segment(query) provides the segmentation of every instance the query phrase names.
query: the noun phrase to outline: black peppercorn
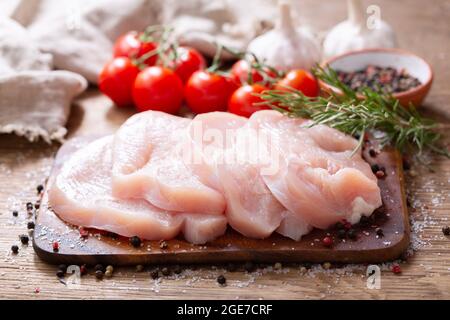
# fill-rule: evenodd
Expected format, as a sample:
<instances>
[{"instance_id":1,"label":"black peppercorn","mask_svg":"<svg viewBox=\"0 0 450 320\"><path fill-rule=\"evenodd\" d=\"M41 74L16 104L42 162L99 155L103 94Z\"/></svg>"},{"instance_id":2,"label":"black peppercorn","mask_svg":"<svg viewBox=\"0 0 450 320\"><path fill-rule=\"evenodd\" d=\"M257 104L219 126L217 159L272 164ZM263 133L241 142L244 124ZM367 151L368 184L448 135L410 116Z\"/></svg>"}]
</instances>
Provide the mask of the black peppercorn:
<instances>
[{"instance_id":1,"label":"black peppercorn","mask_svg":"<svg viewBox=\"0 0 450 320\"><path fill-rule=\"evenodd\" d=\"M18 216L18 211L14 210L12 213L13 216L16 217Z\"/></svg>"},{"instance_id":2,"label":"black peppercorn","mask_svg":"<svg viewBox=\"0 0 450 320\"><path fill-rule=\"evenodd\" d=\"M409 161L405 158L403 158L403 170L408 171L406 170L410 170L411 166Z\"/></svg>"},{"instance_id":3,"label":"black peppercorn","mask_svg":"<svg viewBox=\"0 0 450 320\"><path fill-rule=\"evenodd\" d=\"M95 277L99 280L103 279L104 274L103 271L99 270L96 270L95 273Z\"/></svg>"},{"instance_id":4,"label":"black peppercorn","mask_svg":"<svg viewBox=\"0 0 450 320\"><path fill-rule=\"evenodd\" d=\"M64 271L60 269L58 269L56 273L56 276L59 278L63 278L65 275L65 271Z\"/></svg>"},{"instance_id":5,"label":"black peppercorn","mask_svg":"<svg viewBox=\"0 0 450 320\"><path fill-rule=\"evenodd\" d=\"M11 250L13 254L17 254L19 250L19 247L17 245L13 245L11 248Z\"/></svg>"},{"instance_id":6,"label":"black peppercorn","mask_svg":"<svg viewBox=\"0 0 450 320\"><path fill-rule=\"evenodd\" d=\"M376 157L377 154L375 150L374 149L370 149L369 151L369 155L372 157Z\"/></svg>"},{"instance_id":7,"label":"black peppercorn","mask_svg":"<svg viewBox=\"0 0 450 320\"><path fill-rule=\"evenodd\" d=\"M248 272L251 272L255 270L255 266L252 262L248 261L250 262L246 262L244 265L244 269Z\"/></svg>"},{"instance_id":8,"label":"black peppercorn","mask_svg":"<svg viewBox=\"0 0 450 320\"><path fill-rule=\"evenodd\" d=\"M136 236L133 236L130 238L130 242L133 247L136 247L134 248L140 247L141 243L141 239L140 238Z\"/></svg>"},{"instance_id":9,"label":"black peppercorn","mask_svg":"<svg viewBox=\"0 0 450 320\"><path fill-rule=\"evenodd\" d=\"M154 279L158 279L159 277L159 271L157 270L153 270L150 274L151 278Z\"/></svg>"},{"instance_id":10,"label":"black peppercorn","mask_svg":"<svg viewBox=\"0 0 450 320\"><path fill-rule=\"evenodd\" d=\"M383 231L382 229L378 227L378 228L375 229L376 234L380 237L383 237L384 235Z\"/></svg>"},{"instance_id":11,"label":"black peppercorn","mask_svg":"<svg viewBox=\"0 0 450 320\"><path fill-rule=\"evenodd\" d=\"M27 228L30 229L34 229L35 227L35 223L33 221L29 221L27 224Z\"/></svg>"},{"instance_id":12,"label":"black peppercorn","mask_svg":"<svg viewBox=\"0 0 450 320\"><path fill-rule=\"evenodd\" d=\"M24 245L28 244L29 240L29 237L26 235L20 235L19 238L22 244L24 244Z\"/></svg>"},{"instance_id":13,"label":"black peppercorn","mask_svg":"<svg viewBox=\"0 0 450 320\"><path fill-rule=\"evenodd\" d=\"M307 262L308 263L303 263L303 267L304 267L308 270L312 268L312 264Z\"/></svg>"},{"instance_id":14,"label":"black peppercorn","mask_svg":"<svg viewBox=\"0 0 450 320\"><path fill-rule=\"evenodd\" d=\"M39 209L40 207L40 203L36 202L34 206L35 209Z\"/></svg>"},{"instance_id":15,"label":"black peppercorn","mask_svg":"<svg viewBox=\"0 0 450 320\"><path fill-rule=\"evenodd\" d=\"M96 271L100 271L104 272L105 270L103 265L101 264L97 264L96 266L95 264L94 270Z\"/></svg>"},{"instance_id":16,"label":"black peppercorn","mask_svg":"<svg viewBox=\"0 0 450 320\"><path fill-rule=\"evenodd\" d=\"M355 230L356 229L350 229L347 234L350 239L355 240L357 238L357 234Z\"/></svg>"},{"instance_id":17,"label":"black peppercorn","mask_svg":"<svg viewBox=\"0 0 450 320\"><path fill-rule=\"evenodd\" d=\"M444 235L449 236L450 234L450 227L448 226L446 226L442 228L442 231Z\"/></svg>"},{"instance_id":18,"label":"black peppercorn","mask_svg":"<svg viewBox=\"0 0 450 320\"><path fill-rule=\"evenodd\" d=\"M371 164L371 169L374 174L378 171L380 170L380 168L378 164L373 164L372 166Z\"/></svg>"},{"instance_id":19,"label":"black peppercorn","mask_svg":"<svg viewBox=\"0 0 450 320\"><path fill-rule=\"evenodd\" d=\"M61 264L58 266L58 270L60 270L64 272L64 274L67 270L67 265L63 264Z\"/></svg>"},{"instance_id":20,"label":"black peppercorn","mask_svg":"<svg viewBox=\"0 0 450 320\"><path fill-rule=\"evenodd\" d=\"M368 226L370 223L370 218L366 216L361 216L360 221L361 226Z\"/></svg>"},{"instance_id":21,"label":"black peppercorn","mask_svg":"<svg viewBox=\"0 0 450 320\"><path fill-rule=\"evenodd\" d=\"M36 189L37 189L38 194L40 194L43 190L44 189L43 185L38 185Z\"/></svg>"},{"instance_id":22,"label":"black peppercorn","mask_svg":"<svg viewBox=\"0 0 450 320\"><path fill-rule=\"evenodd\" d=\"M28 210L32 210L33 208L33 204L31 202L27 202L26 205L26 209Z\"/></svg>"},{"instance_id":23,"label":"black peppercorn","mask_svg":"<svg viewBox=\"0 0 450 320\"><path fill-rule=\"evenodd\" d=\"M176 274L181 274L182 270L182 269L179 265L175 265L173 268L173 272Z\"/></svg>"},{"instance_id":24,"label":"black peppercorn","mask_svg":"<svg viewBox=\"0 0 450 320\"><path fill-rule=\"evenodd\" d=\"M345 229L345 226L343 222L339 221L335 224L335 228L338 230L343 229Z\"/></svg>"},{"instance_id":25,"label":"black peppercorn","mask_svg":"<svg viewBox=\"0 0 450 320\"><path fill-rule=\"evenodd\" d=\"M343 239L347 238L346 237L346 231L343 229L339 229L337 233L338 238Z\"/></svg>"},{"instance_id":26,"label":"black peppercorn","mask_svg":"<svg viewBox=\"0 0 450 320\"><path fill-rule=\"evenodd\" d=\"M223 275L219 275L217 279L217 282L221 285L225 285L226 283L226 279Z\"/></svg>"},{"instance_id":27,"label":"black peppercorn","mask_svg":"<svg viewBox=\"0 0 450 320\"><path fill-rule=\"evenodd\" d=\"M170 275L170 271L167 267L163 267L161 270L161 272L164 276L168 276Z\"/></svg>"}]
</instances>

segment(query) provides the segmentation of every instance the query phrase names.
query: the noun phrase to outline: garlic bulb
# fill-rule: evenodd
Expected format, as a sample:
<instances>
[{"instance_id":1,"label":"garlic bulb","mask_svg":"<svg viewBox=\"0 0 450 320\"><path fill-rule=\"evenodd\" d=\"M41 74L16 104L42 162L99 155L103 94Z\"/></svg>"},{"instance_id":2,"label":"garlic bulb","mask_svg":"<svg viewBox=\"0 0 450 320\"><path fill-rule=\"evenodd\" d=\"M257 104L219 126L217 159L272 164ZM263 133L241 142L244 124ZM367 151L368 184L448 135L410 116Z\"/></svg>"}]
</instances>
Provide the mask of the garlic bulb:
<instances>
[{"instance_id":1,"label":"garlic bulb","mask_svg":"<svg viewBox=\"0 0 450 320\"><path fill-rule=\"evenodd\" d=\"M361 0L347 0L348 10L348 19L340 23L330 30L325 39L323 44L324 56L327 58L353 50L369 48L391 48L396 46L396 39L394 31L388 24L377 17L372 16L373 25L369 25L369 20L366 21L365 12ZM375 16L376 11L373 12Z\"/></svg>"},{"instance_id":2,"label":"garlic bulb","mask_svg":"<svg viewBox=\"0 0 450 320\"><path fill-rule=\"evenodd\" d=\"M309 69L320 60L320 47L311 33L303 29L296 28L293 23L290 10L290 5L283 1L279 1L280 16L275 26L276 27L251 41L248 46L248 51L256 55L258 59L265 61L268 65L284 71L295 69Z\"/></svg>"}]
</instances>

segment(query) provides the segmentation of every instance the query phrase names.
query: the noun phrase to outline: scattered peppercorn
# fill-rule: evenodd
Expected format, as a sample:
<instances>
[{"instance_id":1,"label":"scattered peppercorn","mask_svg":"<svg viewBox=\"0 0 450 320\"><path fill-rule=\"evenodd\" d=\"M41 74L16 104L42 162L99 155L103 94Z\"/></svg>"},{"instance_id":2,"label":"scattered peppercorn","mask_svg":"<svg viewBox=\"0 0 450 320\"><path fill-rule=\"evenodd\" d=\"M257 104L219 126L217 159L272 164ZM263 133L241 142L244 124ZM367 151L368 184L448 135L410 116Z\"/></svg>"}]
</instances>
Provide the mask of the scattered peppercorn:
<instances>
[{"instance_id":1,"label":"scattered peppercorn","mask_svg":"<svg viewBox=\"0 0 450 320\"><path fill-rule=\"evenodd\" d=\"M130 238L130 242L132 246L136 248L139 247L140 247L141 243L141 239L137 236L133 236Z\"/></svg>"},{"instance_id":2,"label":"scattered peppercorn","mask_svg":"<svg viewBox=\"0 0 450 320\"><path fill-rule=\"evenodd\" d=\"M40 194L43 190L44 189L43 185L38 185L36 189L37 189L38 194Z\"/></svg>"},{"instance_id":3,"label":"scattered peppercorn","mask_svg":"<svg viewBox=\"0 0 450 320\"><path fill-rule=\"evenodd\" d=\"M346 237L346 231L343 229L339 229L337 233L337 236L341 239L345 239Z\"/></svg>"},{"instance_id":4,"label":"scattered peppercorn","mask_svg":"<svg viewBox=\"0 0 450 320\"><path fill-rule=\"evenodd\" d=\"M378 171L380 170L380 168L378 164L373 164L372 166L371 164L371 169L374 174Z\"/></svg>"},{"instance_id":5,"label":"scattered peppercorn","mask_svg":"<svg viewBox=\"0 0 450 320\"><path fill-rule=\"evenodd\" d=\"M248 261L250 262L246 262L244 265L244 269L248 272L251 272L255 270L255 266L252 262Z\"/></svg>"},{"instance_id":6,"label":"scattered peppercorn","mask_svg":"<svg viewBox=\"0 0 450 320\"><path fill-rule=\"evenodd\" d=\"M383 230L381 228L377 227L375 230L375 231L377 235L377 236L382 237L384 236Z\"/></svg>"},{"instance_id":7,"label":"scattered peppercorn","mask_svg":"<svg viewBox=\"0 0 450 320\"><path fill-rule=\"evenodd\" d=\"M67 265L63 264L61 264L58 266L58 270L61 270L65 273L67 270Z\"/></svg>"},{"instance_id":8,"label":"scattered peppercorn","mask_svg":"<svg viewBox=\"0 0 450 320\"><path fill-rule=\"evenodd\" d=\"M37 209L41 208L40 207L40 203L38 202L37 202L34 204L34 208Z\"/></svg>"},{"instance_id":9,"label":"scattered peppercorn","mask_svg":"<svg viewBox=\"0 0 450 320\"><path fill-rule=\"evenodd\" d=\"M113 273L111 270L106 270L105 274L104 272L105 277L110 278L112 277Z\"/></svg>"},{"instance_id":10,"label":"scattered peppercorn","mask_svg":"<svg viewBox=\"0 0 450 320\"><path fill-rule=\"evenodd\" d=\"M167 267L163 267L161 270L161 272L164 276L168 276L170 275L170 271Z\"/></svg>"},{"instance_id":11,"label":"scattered peppercorn","mask_svg":"<svg viewBox=\"0 0 450 320\"><path fill-rule=\"evenodd\" d=\"M322 242L325 247L331 247L333 244L333 239L329 236L327 236L323 238L322 241Z\"/></svg>"},{"instance_id":12,"label":"scattered peppercorn","mask_svg":"<svg viewBox=\"0 0 450 320\"><path fill-rule=\"evenodd\" d=\"M106 268L106 272L107 271L113 272L114 270L113 266L112 265L108 265Z\"/></svg>"},{"instance_id":13,"label":"scattered peppercorn","mask_svg":"<svg viewBox=\"0 0 450 320\"><path fill-rule=\"evenodd\" d=\"M56 273L56 276L59 278L63 278L65 275L65 271L58 269Z\"/></svg>"},{"instance_id":14,"label":"scattered peppercorn","mask_svg":"<svg viewBox=\"0 0 450 320\"><path fill-rule=\"evenodd\" d=\"M13 216L16 217L18 216L18 211L14 210L12 213Z\"/></svg>"},{"instance_id":15,"label":"scattered peppercorn","mask_svg":"<svg viewBox=\"0 0 450 320\"><path fill-rule=\"evenodd\" d=\"M157 270L153 270L150 274L151 278L154 279L158 279L159 277L159 271Z\"/></svg>"},{"instance_id":16,"label":"scattered peppercorn","mask_svg":"<svg viewBox=\"0 0 450 320\"><path fill-rule=\"evenodd\" d=\"M327 270L331 268L331 263L330 262L326 262L324 263L323 263L322 267Z\"/></svg>"},{"instance_id":17,"label":"scattered peppercorn","mask_svg":"<svg viewBox=\"0 0 450 320\"><path fill-rule=\"evenodd\" d=\"M356 229L351 229L349 230L348 230L347 234L349 238L353 240L357 239L357 234L355 230Z\"/></svg>"},{"instance_id":18,"label":"scattered peppercorn","mask_svg":"<svg viewBox=\"0 0 450 320\"><path fill-rule=\"evenodd\" d=\"M442 228L442 231L444 235L449 236L450 234L450 227L448 226L446 226Z\"/></svg>"},{"instance_id":19,"label":"scattered peppercorn","mask_svg":"<svg viewBox=\"0 0 450 320\"><path fill-rule=\"evenodd\" d=\"M368 226L370 223L370 218L366 216L361 216L360 221L361 222L359 222L361 226Z\"/></svg>"},{"instance_id":20,"label":"scattered peppercorn","mask_svg":"<svg viewBox=\"0 0 450 320\"><path fill-rule=\"evenodd\" d=\"M344 229L344 223L340 221L335 224L335 228L338 230Z\"/></svg>"},{"instance_id":21,"label":"scattered peppercorn","mask_svg":"<svg viewBox=\"0 0 450 320\"><path fill-rule=\"evenodd\" d=\"M181 269L180 265L175 265L173 268L173 272L176 274L181 274L182 272L182 267Z\"/></svg>"},{"instance_id":22,"label":"scattered peppercorn","mask_svg":"<svg viewBox=\"0 0 450 320\"><path fill-rule=\"evenodd\" d=\"M104 274L103 271L99 270L96 270L95 273L95 277L99 280L103 279Z\"/></svg>"},{"instance_id":23,"label":"scattered peppercorn","mask_svg":"<svg viewBox=\"0 0 450 320\"><path fill-rule=\"evenodd\" d=\"M401 265L395 264L392 267L392 272L395 274L400 274L402 272L400 266Z\"/></svg>"},{"instance_id":24,"label":"scattered peppercorn","mask_svg":"<svg viewBox=\"0 0 450 320\"><path fill-rule=\"evenodd\" d=\"M52 244L52 247L54 252L58 252L59 250L59 243L56 241L55 240Z\"/></svg>"},{"instance_id":25,"label":"scattered peppercorn","mask_svg":"<svg viewBox=\"0 0 450 320\"><path fill-rule=\"evenodd\" d=\"M80 266L80 274L82 275L86 275L88 273L87 268L85 264L84 264Z\"/></svg>"},{"instance_id":26,"label":"scattered peppercorn","mask_svg":"<svg viewBox=\"0 0 450 320\"><path fill-rule=\"evenodd\" d=\"M30 229L34 229L35 227L35 223L33 221L29 221L27 224L27 228Z\"/></svg>"},{"instance_id":27,"label":"scattered peppercorn","mask_svg":"<svg viewBox=\"0 0 450 320\"><path fill-rule=\"evenodd\" d=\"M89 231L82 227L79 228L80 237L85 238L87 238L89 235Z\"/></svg>"},{"instance_id":28,"label":"scattered peppercorn","mask_svg":"<svg viewBox=\"0 0 450 320\"><path fill-rule=\"evenodd\" d=\"M33 204L31 202L27 202L26 205L26 209L28 210L32 210L33 208Z\"/></svg>"},{"instance_id":29,"label":"scattered peppercorn","mask_svg":"<svg viewBox=\"0 0 450 320\"><path fill-rule=\"evenodd\" d=\"M224 286L226 283L226 279L223 275L219 275L217 279L217 281L220 285Z\"/></svg>"},{"instance_id":30,"label":"scattered peppercorn","mask_svg":"<svg viewBox=\"0 0 450 320\"><path fill-rule=\"evenodd\" d=\"M23 234L19 236L19 238L22 244L27 245L29 241L29 239L28 235L25 235Z\"/></svg>"},{"instance_id":31,"label":"scattered peppercorn","mask_svg":"<svg viewBox=\"0 0 450 320\"><path fill-rule=\"evenodd\" d=\"M375 174L378 179L381 179L385 177L385 172L381 170L380 170L375 173Z\"/></svg>"},{"instance_id":32,"label":"scattered peppercorn","mask_svg":"<svg viewBox=\"0 0 450 320\"><path fill-rule=\"evenodd\" d=\"M105 270L104 266L101 264L97 264L96 266L95 264L94 270L96 271L100 271L104 272Z\"/></svg>"},{"instance_id":33,"label":"scattered peppercorn","mask_svg":"<svg viewBox=\"0 0 450 320\"><path fill-rule=\"evenodd\" d=\"M168 248L168 244L167 242L163 240L164 241L161 241L159 245L161 249L166 249Z\"/></svg>"},{"instance_id":34,"label":"scattered peppercorn","mask_svg":"<svg viewBox=\"0 0 450 320\"><path fill-rule=\"evenodd\" d=\"M11 250L13 254L17 254L19 250L19 247L16 245L12 245Z\"/></svg>"},{"instance_id":35,"label":"scattered peppercorn","mask_svg":"<svg viewBox=\"0 0 450 320\"><path fill-rule=\"evenodd\" d=\"M369 151L369 155L372 157L376 157L377 154L375 150L374 149L370 149Z\"/></svg>"}]
</instances>

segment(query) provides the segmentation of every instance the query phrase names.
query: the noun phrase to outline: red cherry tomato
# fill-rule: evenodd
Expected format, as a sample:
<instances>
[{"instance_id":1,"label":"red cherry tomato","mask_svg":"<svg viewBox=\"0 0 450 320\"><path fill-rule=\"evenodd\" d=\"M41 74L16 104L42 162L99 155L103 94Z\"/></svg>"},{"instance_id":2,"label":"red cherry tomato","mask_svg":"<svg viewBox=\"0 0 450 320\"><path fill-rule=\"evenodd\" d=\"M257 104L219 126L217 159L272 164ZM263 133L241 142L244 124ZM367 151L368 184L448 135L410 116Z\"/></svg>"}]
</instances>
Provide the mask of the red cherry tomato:
<instances>
[{"instance_id":1,"label":"red cherry tomato","mask_svg":"<svg viewBox=\"0 0 450 320\"><path fill-rule=\"evenodd\" d=\"M98 81L100 90L112 100L119 107L131 105L133 103L132 96L132 90L134 82L140 70L137 66L135 66L129 58L123 57L119 57L113 59L105 65L99 76L99 81Z\"/></svg>"},{"instance_id":2,"label":"red cherry tomato","mask_svg":"<svg viewBox=\"0 0 450 320\"><path fill-rule=\"evenodd\" d=\"M257 84L251 85L245 85L236 90L232 95L229 101L228 107L228 111L235 114L247 117L250 117L253 113L257 111L267 109L271 109L267 106L263 105L254 105L257 103L263 102L263 100L255 94L258 94L269 89L263 85Z\"/></svg>"},{"instance_id":3,"label":"red cherry tomato","mask_svg":"<svg viewBox=\"0 0 450 320\"><path fill-rule=\"evenodd\" d=\"M275 87L276 90L290 90L286 87L290 87L300 91L305 95L309 97L316 97L319 92L319 87L315 78L312 74L307 71L299 69L300 70L293 70L288 73L284 78L279 81Z\"/></svg>"},{"instance_id":4,"label":"red cherry tomato","mask_svg":"<svg viewBox=\"0 0 450 320\"><path fill-rule=\"evenodd\" d=\"M173 66L174 71L181 79L185 84L189 78L194 72L205 68L206 62L203 56L196 50L192 48L186 47L178 47L177 52L177 59L174 63L174 68Z\"/></svg>"},{"instance_id":5,"label":"red cherry tomato","mask_svg":"<svg viewBox=\"0 0 450 320\"><path fill-rule=\"evenodd\" d=\"M226 110L229 98L235 88L235 86L224 76L204 71L195 71L186 83L184 92L186 101L191 110L196 113L202 113L216 111L224 111Z\"/></svg>"},{"instance_id":6,"label":"red cherry tomato","mask_svg":"<svg viewBox=\"0 0 450 320\"><path fill-rule=\"evenodd\" d=\"M135 81L132 93L134 102L138 111L154 110L167 112L173 114L177 113L181 106L183 98L183 87L181 79L171 70L160 66L154 66L145 69L139 73Z\"/></svg>"},{"instance_id":7,"label":"red cherry tomato","mask_svg":"<svg viewBox=\"0 0 450 320\"><path fill-rule=\"evenodd\" d=\"M114 57L118 57L122 56L132 58L138 58L156 49L157 48L157 44L153 42L144 42L139 39L140 36L141 35L134 31L130 31L117 39L114 45L113 54L114 52ZM157 55L155 54L145 60L145 64L148 66L154 66L157 60Z\"/></svg>"},{"instance_id":8,"label":"red cherry tomato","mask_svg":"<svg viewBox=\"0 0 450 320\"><path fill-rule=\"evenodd\" d=\"M249 75L249 63L245 60L240 60L235 63L234 64L231 69L231 78L239 84L246 83L250 82ZM252 83L262 82L264 79L263 75L260 74L257 70L253 69L251 71Z\"/></svg>"}]
</instances>

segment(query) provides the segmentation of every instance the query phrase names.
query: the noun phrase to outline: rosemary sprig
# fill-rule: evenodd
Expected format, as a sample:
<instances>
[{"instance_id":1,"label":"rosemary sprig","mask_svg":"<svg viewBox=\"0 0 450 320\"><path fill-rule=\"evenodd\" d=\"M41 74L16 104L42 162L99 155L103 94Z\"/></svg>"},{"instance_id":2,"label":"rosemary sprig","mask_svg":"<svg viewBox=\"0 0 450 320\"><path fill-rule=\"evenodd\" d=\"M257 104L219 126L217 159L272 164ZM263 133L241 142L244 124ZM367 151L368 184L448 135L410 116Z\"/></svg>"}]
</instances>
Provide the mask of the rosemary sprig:
<instances>
[{"instance_id":1,"label":"rosemary sprig","mask_svg":"<svg viewBox=\"0 0 450 320\"><path fill-rule=\"evenodd\" d=\"M291 88L287 90L269 90L262 93L261 98L266 101L264 103L275 109L292 117L301 117L311 119L314 125L319 124L324 124L348 134L360 136L360 143L362 145L364 134L369 131L379 131L383 133L380 139L382 145L391 144L403 152L412 152L416 150L419 157L425 149L450 158L450 152L439 144L440 135L438 131L438 125L432 120L421 116L413 106L406 108L399 105L399 101L389 96L374 91L367 88L363 89L361 93L366 99L358 99L356 93L340 81L335 70L328 68L316 67L313 71L317 78L341 90L343 95L332 93L327 97L310 98L304 95L299 91Z\"/></svg>"}]
</instances>

